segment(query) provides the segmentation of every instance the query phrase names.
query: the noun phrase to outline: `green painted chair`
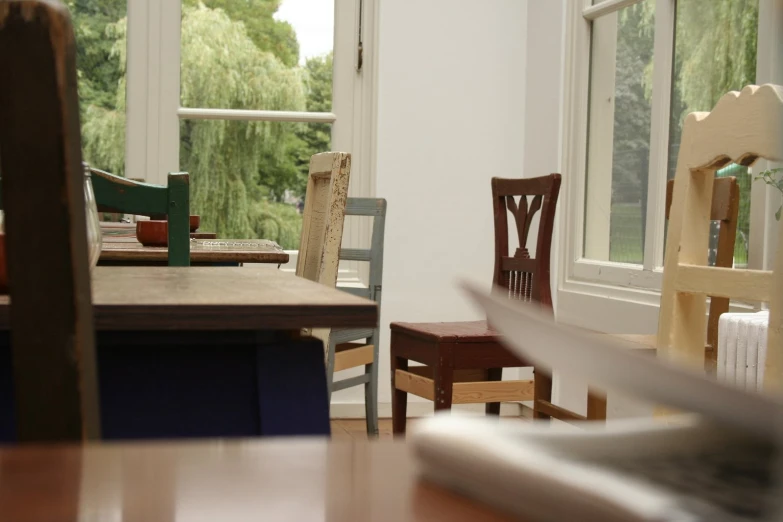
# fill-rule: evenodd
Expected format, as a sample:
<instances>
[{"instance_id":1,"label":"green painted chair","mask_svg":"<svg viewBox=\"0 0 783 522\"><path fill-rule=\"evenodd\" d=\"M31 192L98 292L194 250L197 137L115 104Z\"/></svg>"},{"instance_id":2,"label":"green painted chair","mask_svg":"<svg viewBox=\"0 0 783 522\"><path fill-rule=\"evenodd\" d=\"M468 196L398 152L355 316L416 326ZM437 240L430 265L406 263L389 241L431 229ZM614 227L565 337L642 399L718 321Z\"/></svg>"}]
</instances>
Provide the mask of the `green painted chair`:
<instances>
[{"instance_id":1,"label":"green painted chair","mask_svg":"<svg viewBox=\"0 0 783 522\"><path fill-rule=\"evenodd\" d=\"M378 435L378 399L379 327L371 329L332 329L327 350L327 382L330 400L332 392L363 384L365 388L365 405L367 433L372 436ZM387 204L386 199L364 198L348 198L345 211L345 216L364 216L373 217L371 249L351 249L341 248L339 256L340 260L369 262L369 287L348 287L336 286L340 290L375 301L380 309L382 282L385 220ZM334 382L334 372L364 365L364 374Z\"/></svg>"},{"instance_id":2,"label":"green painted chair","mask_svg":"<svg viewBox=\"0 0 783 522\"><path fill-rule=\"evenodd\" d=\"M168 178L168 186L157 185L134 181L101 170L90 168L92 183L99 212L120 213L149 216L153 219L169 219L168 234L168 266L190 266L189 193L189 175L185 173L169 173Z\"/></svg>"},{"instance_id":3,"label":"green painted chair","mask_svg":"<svg viewBox=\"0 0 783 522\"><path fill-rule=\"evenodd\" d=\"M189 175L185 173L169 173L168 178L168 185L164 186L144 183L117 176L94 168L90 168L94 192L99 212L125 213L148 216L154 219L168 219L168 266L190 266L189 193Z\"/></svg>"}]
</instances>

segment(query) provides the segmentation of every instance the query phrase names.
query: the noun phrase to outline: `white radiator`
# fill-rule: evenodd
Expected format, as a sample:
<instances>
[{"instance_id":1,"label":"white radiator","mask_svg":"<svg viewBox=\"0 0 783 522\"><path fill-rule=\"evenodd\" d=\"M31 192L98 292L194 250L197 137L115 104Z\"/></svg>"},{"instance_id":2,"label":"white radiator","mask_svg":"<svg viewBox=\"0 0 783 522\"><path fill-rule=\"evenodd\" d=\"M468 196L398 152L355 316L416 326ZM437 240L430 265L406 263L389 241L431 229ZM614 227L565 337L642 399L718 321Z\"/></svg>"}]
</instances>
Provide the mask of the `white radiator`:
<instances>
[{"instance_id":1,"label":"white radiator","mask_svg":"<svg viewBox=\"0 0 783 522\"><path fill-rule=\"evenodd\" d=\"M769 316L768 310L756 313L725 313L720 316L719 323L717 362L717 378L722 381L733 384L748 391L761 391L766 357L767 336Z\"/></svg>"}]
</instances>

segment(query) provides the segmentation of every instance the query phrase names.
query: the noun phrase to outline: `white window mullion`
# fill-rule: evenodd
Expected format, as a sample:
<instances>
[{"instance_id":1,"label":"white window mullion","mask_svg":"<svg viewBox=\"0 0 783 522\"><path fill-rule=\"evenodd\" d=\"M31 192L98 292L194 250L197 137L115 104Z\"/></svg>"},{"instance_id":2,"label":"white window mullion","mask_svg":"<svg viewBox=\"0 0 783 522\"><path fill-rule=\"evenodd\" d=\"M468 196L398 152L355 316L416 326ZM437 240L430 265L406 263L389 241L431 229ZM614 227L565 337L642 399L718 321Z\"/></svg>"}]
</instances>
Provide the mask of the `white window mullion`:
<instances>
[{"instance_id":1,"label":"white window mullion","mask_svg":"<svg viewBox=\"0 0 783 522\"><path fill-rule=\"evenodd\" d=\"M610 261L610 253L613 165L613 154L616 90L618 12L614 11L592 22L589 63L591 68L589 89L584 92L589 92L588 150L585 180L586 190L584 242L584 257L594 260Z\"/></svg>"},{"instance_id":2,"label":"white window mullion","mask_svg":"<svg viewBox=\"0 0 783 522\"><path fill-rule=\"evenodd\" d=\"M126 112L126 176L130 178L146 178L147 136L148 101L149 87L147 55L150 43L148 22L150 6L146 0L128 1L127 12Z\"/></svg>"},{"instance_id":3,"label":"white window mullion","mask_svg":"<svg viewBox=\"0 0 783 522\"><path fill-rule=\"evenodd\" d=\"M129 0L128 5L126 122L126 176L133 178L142 178L152 183L166 184L166 173L179 170L179 130L176 112L179 105L179 62L180 0Z\"/></svg>"},{"instance_id":4,"label":"white window mullion","mask_svg":"<svg viewBox=\"0 0 783 522\"><path fill-rule=\"evenodd\" d=\"M158 94L159 98L159 122L158 120L160 147L156 171L153 175L158 177L158 183L165 184L167 173L179 171L180 129L177 112L180 107L180 74L181 18L181 0L160 0L160 14L161 18L159 39L160 45L159 51L160 62Z\"/></svg>"},{"instance_id":5,"label":"white window mullion","mask_svg":"<svg viewBox=\"0 0 783 522\"><path fill-rule=\"evenodd\" d=\"M593 20L611 13L615 13L621 9L641 2L644 0L604 0L594 5L590 5L582 11L582 16L587 20Z\"/></svg>"},{"instance_id":6,"label":"white window mullion","mask_svg":"<svg viewBox=\"0 0 783 522\"><path fill-rule=\"evenodd\" d=\"M665 200L668 162L669 128L671 108L671 91L672 87L676 0L657 0L655 7L654 50L653 55L653 78L650 147L644 256L644 270L650 270L663 265L665 218Z\"/></svg>"},{"instance_id":7,"label":"white window mullion","mask_svg":"<svg viewBox=\"0 0 783 522\"><path fill-rule=\"evenodd\" d=\"M774 216L782 198L777 190L762 183L753 183L751 189L750 227L748 262L748 268L770 270L774 265L777 244L778 226ZM783 85L783 24L783 0L759 0L759 15L756 80L757 84L771 83ZM765 160L756 162L753 167L754 173L779 166Z\"/></svg>"},{"instance_id":8,"label":"white window mullion","mask_svg":"<svg viewBox=\"0 0 783 522\"><path fill-rule=\"evenodd\" d=\"M307 123L334 123L338 117L332 112L306 112L284 111L260 110L221 109L203 108L180 108L176 111L179 119L196 120L229 120L252 121L294 122Z\"/></svg>"},{"instance_id":9,"label":"white window mullion","mask_svg":"<svg viewBox=\"0 0 783 522\"><path fill-rule=\"evenodd\" d=\"M585 94L589 88L590 46L590 29L591 23L583 18L581 9L574 5L568 5L567 9L565 70L564 75L565 88L563 114L563 130L564 134L562 152L563 171L569 173L565 178L563 200L568 202L569 215L564 219L565 233L561 235L561 260L560 281L564 282L574 277L573 271L576 263L582 256L582 248L584 232L584 219L586 175L588 98ZM584 0L583 5L588 6L590 1Z\"/></svg>"},{"instance_id":10,"label":"white window mullion","mask_svg":"<svg viewBox=\"0 0 783 522\"><path fill-rule=\"evenodd\" d=\"M338 116L332 128L332 149L352 152L352 167L349 197L369 197L375 195L375 181L373 156L375 101L374 89L376 72L377 55L374 43L377 20L377 0L335 1L333 112ZM347 218L343 234L343 246L349 248L368 248L371 240L371 219ZM366 263L352 262L342 262L341 266L342 278L361 278L366 281L368 275ZM358 52L360 36L363 44L361 69L358 66Z\"/></svg>"}]
</instances>

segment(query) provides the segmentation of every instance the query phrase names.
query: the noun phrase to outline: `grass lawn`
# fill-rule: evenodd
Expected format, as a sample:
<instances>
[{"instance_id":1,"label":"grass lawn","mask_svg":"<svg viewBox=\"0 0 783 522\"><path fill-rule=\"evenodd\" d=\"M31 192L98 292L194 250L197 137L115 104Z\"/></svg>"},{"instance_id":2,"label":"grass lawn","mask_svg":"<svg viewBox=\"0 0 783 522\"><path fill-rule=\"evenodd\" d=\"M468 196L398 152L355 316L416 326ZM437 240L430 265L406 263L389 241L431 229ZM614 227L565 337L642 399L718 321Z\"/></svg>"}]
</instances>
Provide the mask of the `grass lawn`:
<instances>
[{"instance_id":1,"label":"grass lawn","mask_svg":"<svg viewBox=\"0 0 783 522\"><path fill-rule=\"evenodd\" d=\"M610 227L610 261L619 262L641 264L643 260L642 225L641 205L630 203L618 203L612 205ZM738 232L735 244L734 260L736 266L743 266L747 264L747 254L746 247L741 235Z\"/></svg>"},{"instance_id":2,"label":"grass lawn","mask_svg":"<svg viewBox=\"0 0 783 522\"><path fill-rule=\"evenodd\" d=\"M625 203L617 203L612 205L610 225L610 261L641 264L643 260L642 225L641 204Z\"/></svg>"}]
</instances>

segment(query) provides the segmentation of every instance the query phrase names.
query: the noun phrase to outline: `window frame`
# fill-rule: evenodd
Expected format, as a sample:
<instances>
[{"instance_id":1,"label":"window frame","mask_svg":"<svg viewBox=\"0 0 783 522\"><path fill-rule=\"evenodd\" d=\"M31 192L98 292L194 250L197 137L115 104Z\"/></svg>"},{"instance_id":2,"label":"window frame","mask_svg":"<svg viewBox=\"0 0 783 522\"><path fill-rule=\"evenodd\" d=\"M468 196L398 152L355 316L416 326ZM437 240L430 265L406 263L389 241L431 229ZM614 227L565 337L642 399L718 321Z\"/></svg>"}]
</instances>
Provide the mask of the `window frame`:
<instances>
[{"instance_id":1,"label":"window frame","mask_svg":"<svg viewBox=\"0 0 783 522\"><path fill-rule=\"evenodd\" d=\"M126 173L131 177L142 178L152 183L166 184L166 173L180 171L179 156L180 120L221 119L332 123L332 149L352 153L352 170L349 197L370 197L375 195L375 144L376 114L378 0L335 0L333 98L332 111L327 113L254 110L207 109L180 106L181 0L128 0ZM363 223L345 223L344 245L369 244L372 227ZM289 251L289 267L296 268L297 251ZM363 51L362 68L358 68L358 49L361 40ZM360 271L352 266L348 278L357 278Z\"/></svg>"},{"instance_id":2,"label":"window frame","mask_svg":"<svg viewBox=\"0 0 783 522\"><path fill-rule=\"evenodd\" d=\"M621 9L639 3L643 0L606 0L594 6L590 0L566 2L562 169L566 173L563 200L565 209L561 237L559 263L559 290L653 305L658 305L662 281L664 241L665 177L652 174L666 171L668 147L676 0L656 0L653 58L654 63L647 212L643 265L637 265L588 259L583 256L587 170L588 117L591 61L592 21L599 17L611 15ZM759 183L752 186L748 266L759 269L770 266L774 255L774 211L779 197ZM781 60L781 30L775 26L783 17L783 0L759 0L757 83L783 83L783 70L776 60ZM600 182L611 184L611 171L607 171ZM600 51L614 53L616 48ZM763 170L767 165L759 163L758 167Z\"/></svg>"}]
</instances>

